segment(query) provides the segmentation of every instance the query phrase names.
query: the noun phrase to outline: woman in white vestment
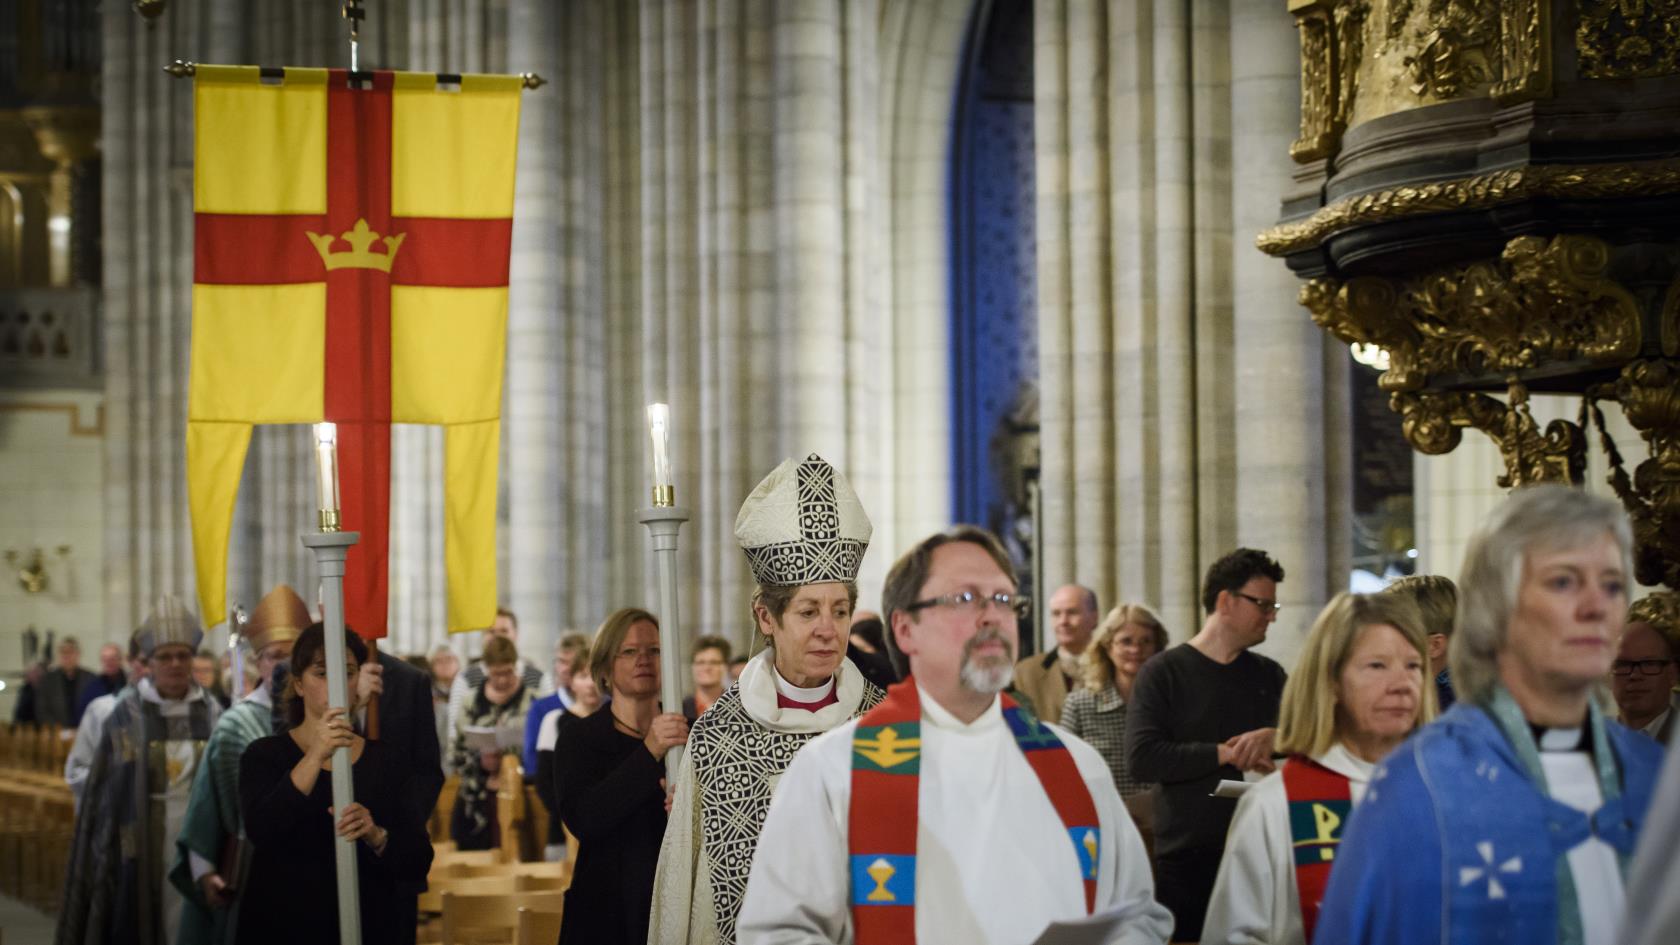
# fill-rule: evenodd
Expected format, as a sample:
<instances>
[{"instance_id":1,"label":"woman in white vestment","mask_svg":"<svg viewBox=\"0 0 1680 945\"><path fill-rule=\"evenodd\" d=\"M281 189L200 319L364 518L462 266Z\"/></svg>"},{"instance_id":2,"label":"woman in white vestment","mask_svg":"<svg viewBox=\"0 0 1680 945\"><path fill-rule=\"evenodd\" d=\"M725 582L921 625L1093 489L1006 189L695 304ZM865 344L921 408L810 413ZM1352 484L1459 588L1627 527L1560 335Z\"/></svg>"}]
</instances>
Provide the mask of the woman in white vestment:
<instances>
[{"instance_id":1,"label":"woman in white vestment","mask_svg":"<svg viewBox=\"0 0 1680 945\"><path fill-rule=\"evenodd\" d=\"M1201 942L1240 945L1303 945L1308 941L1297 869L1298 850L1308 852L1307 881L1313 919L1349 812L1362 799L1375 763L1435 714L1434 688L1424 685L1428 642L1415 604L1401 596L1340 594L1325 607L1313 626L1283 694L1276 745L1290 759L1246 792L1238 803L1204 923ZM1291 818L1292 808L1309 814L1310 836L1299 837Z\"/></svg>"},{"instance_id":2,"label":"woman in white vestment","mask_svg":"<svg viewBox=\"0 0 1680 945\"><path fill-rule=\"evenodd\" d=\"M744 668L735 686L727 689L693 725L679 771L655 883L649 943L734 943L735 925L757 842L776 782L800 748L814 736L834 728L877 704L883 696L845 656L856 593L856 574L872 530L868 518L845 477L813 453L803 461L787 460L762 481L741 506L735 529L758 586L751 605L755 629L768 644Z\"/></svg>"}]
</instances>

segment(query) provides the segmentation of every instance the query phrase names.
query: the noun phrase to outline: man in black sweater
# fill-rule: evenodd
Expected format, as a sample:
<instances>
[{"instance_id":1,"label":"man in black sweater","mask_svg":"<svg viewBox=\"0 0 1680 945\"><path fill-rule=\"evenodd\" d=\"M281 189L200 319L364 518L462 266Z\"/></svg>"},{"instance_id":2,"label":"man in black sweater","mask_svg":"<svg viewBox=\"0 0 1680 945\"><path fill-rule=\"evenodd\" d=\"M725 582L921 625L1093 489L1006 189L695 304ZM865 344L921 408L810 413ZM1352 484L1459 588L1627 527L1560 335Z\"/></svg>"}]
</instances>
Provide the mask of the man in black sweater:
<instances>
[{"instance_id":1,"label":"man in black sweater","mask_svg":"<svg viewBox=\"0 0 1680 945\"><path fill-rule=\"evenodd\" d=\"M1242 547L1216 561L1207 571L1201 600L1208 616L1201 631L1185 645L1173 648L1146 662L1136 680L1128 712L1126 746L1128 768L1137 779L1162 784L1155 810L1157 898L1175 914L1174 940L1198 940L1236 801L1209 796L1221 779L1241 780L1243 771L1272 771L1272 743L1286 674L1278 663L1249 650L1262 641L1278 610L1275 585L1283 580L1283 569L1264 552Z\"/></svg>"}]
</instances>

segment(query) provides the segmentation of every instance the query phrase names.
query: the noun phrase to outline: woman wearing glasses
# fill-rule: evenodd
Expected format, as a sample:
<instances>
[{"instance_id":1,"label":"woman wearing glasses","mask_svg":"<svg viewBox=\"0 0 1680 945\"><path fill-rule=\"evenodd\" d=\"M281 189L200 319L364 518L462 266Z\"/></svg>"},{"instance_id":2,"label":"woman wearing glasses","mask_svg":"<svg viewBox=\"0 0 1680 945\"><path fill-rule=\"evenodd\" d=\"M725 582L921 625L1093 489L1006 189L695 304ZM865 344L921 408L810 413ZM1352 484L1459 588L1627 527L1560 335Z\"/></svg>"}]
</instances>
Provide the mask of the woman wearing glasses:
<instances>
[{"instance_id":1,"label":"woman wearing glasses","mask_svg":"<svg viewBox=\"0 0 1680 945\"><path fill-rule=\"evenodd\" d=\"M745 667L736 685L725 691L695 723L681 764L659 864L650 943L731 943L754 851L776 781L805 742L875 706L883 696L845 656L857 593L855 578L871 533L870 521L845 477L814 453L801 462L787 460L762 481L741 505L735 531L758 586L751 605L753 621L767 644Z\"/></svg>"},{"instance_id":2,"label":"woman wearing glasses","mask_svg":"<svg viewBox=\"0 0 1680 945\"><path fill-rule=\"evenodd\" d=\"M1469 539L1460 580L1460 605L1448 655L1458 703L1383 760L1336 853L1315 936L1321 942L1385 943L1562 942L1602 945L1620 941L1625 873L1654 791L1663 750L1650 739L1606 720L1593 695L1609 672L1627 613L1632 541L1627 517L1617 503L1579 489L1543 484L1514 492Z\"/></svg>"},{"instance_id":3,"label":"woman wearing glasses","mask_svg":"<svg viewBox=\"0 0 1680 945\"><path fill-rule=\"evenodd\" d=\"M1127 710L1138 671L1149 658L1167 647L1168 633L1155 614L1141 604L1120 604L1107 614L1079 662L1084 674L1083 685L1070 695L1062 711L1061 725L1094 746L1108 764L1122 798L1149 791L1154 785L1131 776L1126 768L1124 746Z\"/></svg>"}]
</instances>

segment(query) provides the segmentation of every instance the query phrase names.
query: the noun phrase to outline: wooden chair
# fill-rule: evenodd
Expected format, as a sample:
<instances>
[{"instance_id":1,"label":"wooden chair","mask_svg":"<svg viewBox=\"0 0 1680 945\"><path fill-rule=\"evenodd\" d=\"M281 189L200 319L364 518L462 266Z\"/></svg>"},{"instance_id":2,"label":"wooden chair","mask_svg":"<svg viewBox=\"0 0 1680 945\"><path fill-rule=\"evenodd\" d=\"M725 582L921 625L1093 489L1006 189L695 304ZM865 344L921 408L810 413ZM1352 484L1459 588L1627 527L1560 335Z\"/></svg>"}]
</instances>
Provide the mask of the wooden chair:
<instances>
[{"instance_id":1,"label":"wooden chair","mask_svg":"<svg viewBox=\"0 0 1680 945\"><path fill-rule=\"evenodd\" d=\"M497 847L487 850L464 851L456 850L434 856L434 864L495 864L505 862L503 851Z\"/></svg>"},{"instance_id":2,"label":"wooden chair","mask_svg":"<svg viewBox=\"0 0 1680 945\"><path fill-rule=\"evenodd\" d=\"M520 908L561 914L564 894L555 890L497 895L464 895L446 892L442 898L442 945L475 945L487 942L506 943L512 941L516 933Z\"/></svg>"},{"instance_id":3,"label":"wooden chair","mask_svg":"<svg viewBox=\"0 0 1680 945\"><path fill-rule=\"evenodd\" d=\"M558 941L562 913L536 911L528 907L520 907L517 911L517 921L515 939L515 945L551 945Z\"/></svg>"},{"instance_id":4,"label":"wooden chair","mask_svg":"<svg viewBox=\"0 0 1680 945\"><path fill-rule=\"evenodd\" d=\"M447 893L459 895L491 895L510 894L518 891L518 877L510 875L472 876L441 875L428 877L426 891L420 894L418 908L420 912L439 913L443 911L442 897Z\"/></svg>"}]
</instances>

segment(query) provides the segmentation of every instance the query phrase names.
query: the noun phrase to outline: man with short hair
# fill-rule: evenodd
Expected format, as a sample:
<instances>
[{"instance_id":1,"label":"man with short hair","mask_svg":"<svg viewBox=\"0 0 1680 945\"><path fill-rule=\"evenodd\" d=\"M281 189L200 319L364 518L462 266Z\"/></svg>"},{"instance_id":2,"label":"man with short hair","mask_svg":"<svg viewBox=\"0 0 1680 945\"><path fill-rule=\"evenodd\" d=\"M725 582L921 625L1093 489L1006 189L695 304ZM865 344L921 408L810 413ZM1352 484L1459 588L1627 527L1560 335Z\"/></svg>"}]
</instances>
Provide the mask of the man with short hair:
<instances>
[{"instance_id":1,"label":"man with short hair","mask_svg":"<svg viewBox=\"0 0 1680 945\"><path fill-rule=\"evenodd\" d=\"M66 636L57 645L57 665L46 673L38 686L37 701L37 720L40 725L75 729L80 724L82 697L92 684L93 675L80 666L81 647L75 636Z\"/></svg>"},{"instance_id":2,"label":"man with short hair","mask_svg":"<svg viewBox=\"0 0 1680 945\"><path fill-rule=\"evenodd\" d=\"M124 653L122 648L115 643L108 642L101 646L99 653L100 667L99 672L93 675L89 685L83 689L77 708L77 716L82 718L89 704L101 696L114 694L127 685L128 681L124 671Z\"/></svg>"},{"instance_id":3,"label":"man with short hair","mask_svg":"<svg viewBox=\"0 0 1680 945\"><path fill-rule=\"evenodd\" d=\"M1027 657L1018 663L1015 670L1015 686L1031 703L1039 719L1058 724L1067 697L1076 687L1081 675L1079 661L1091 640L1099 619L1097 596L1093 590L1077 584L1069 584L1058 588L1051 596L1048 604L1049 620L1058 645L1048 652Z\"/></svg>"},{"instance_id":4,"label":"man with short hair","mask_svg":"<svg viewBox=\"0 0 1680 945\"><path fill-rule=\"evenodd\" d=\"M175 841L177 852L169 878L186 901L180 934L175 945L208 945L233 941L234 930L238 928L237 907L251 853L250 843L245 836L238 791L240 757L251 743L273 733L272 715L276 700L272 687L276 668L289 660L293 645L312 620L304 601L289 585L280 584L264 597L238 631L250 644L260 683L250 696L223 712L215 727L193 784L182 830Z\"/></svg>"},{"instance_id":5,"label":"man with short hair","mask_svg":"<svg viewBox=\"0 0 1680 945\"><path fill-rule=\"evenodd\" d=\"M810 741L796 756L776 789L752 866L737 933L740 943L955 941L980 943L1033 941L1053 922L1104 916L1116 923L1104 942L1166 942L1171 917L1154 899L1147 855L1096 750L1055 725L1046 725L1002 693L1012 680L1018 634L1015 568L994 535L961 525L923 541L892 566L883 595L889 653L911 673L879 707Z\"/></svg>"},{"instance_id":6,"label":"man with short hair","mask_svg":"<svg viewBox=\"0 0 1680 945\"><path fill-rule=\"evenodd\" d=\"M1680 652L1673 627L1665 626L1658 608L1646 604L1663 595L1652 595L1635 603L1630 612L1612 668L1611 685L1622 723L1651 737L1667 747L1672 742L1680 700L1673 691L1680 680Z\"/></svg>"},{"instance_id":7,"label":"man with short hair","mask_svg":"<svg viewBox=\"0 0 1680 945\"><path fill-rule=\"evenodd\" d=\"M164 878L172 860L198 762L221 710L191 678L192 658L204 636L202 626L177 595L164 595L139 632L139 646L151 673L120 693L105 724L77 814L55 940L58 945L119 941L148 945L172 945L177 938L183 904L181 894Z\"/></svg>"},{"instance_id":8,"label":"man with short hair","mask_svg":"<svg viewBox=\"0 0 1680 945\"><path fill-rule=\"evenodd\" d=\"M1159 898L1176 917L1175 938L1198 940L1235 806L1234 799L1211 796L1220 779L1240 780L1245 772L1271 772L1272 741L1286 675L1280 665L1250 649L1263 641L1277 613L1277 584L1284 579L1283 569L1264 552L1241 547L1212 563L1203 582L1202 602L1207 615L1203 627L1186 645L1167 649L1145 663L1134 684L1127 722L1127 766L1137 780L1162 784L1155 806L1155 845Z\"/></svg>"},{"instance_id":9,"label":"man with short hair","mask_svg":"<svg viewBox=\"0 0 1680 945\"><path fill-rule=\"evenodd\" d=\"M457 731L458 721L472 695L484 681L485 670L481 660L476 660L455 676L450 689L445 731L446 735ZM494 637L505 637L517 646L519 635L518 619L512 611L500 606L491 625L482 632L484 640ZM542 682L542 672L521 655L516 663L524 687L531 693L539 692Z\"/></svg>"},{"instance_id":10,"label":"man with short hair","mask_svg":"<svg viewBox=\"0 0 1680 945\"><path fill-rule=\"evenodd\" d=\"M1384 589L1384 593L1401 595L1409 598L1416 604L1424 622L1424 629L1427 634L1429 667L1433 674L1438 697L1438 711L1445 712L1455 701L1447 660L1448 644L1452 633L1457 605L1457 587L1451 579L1440 575L1413 575L1398 579Z\"/></svg>"}]
</instances>

